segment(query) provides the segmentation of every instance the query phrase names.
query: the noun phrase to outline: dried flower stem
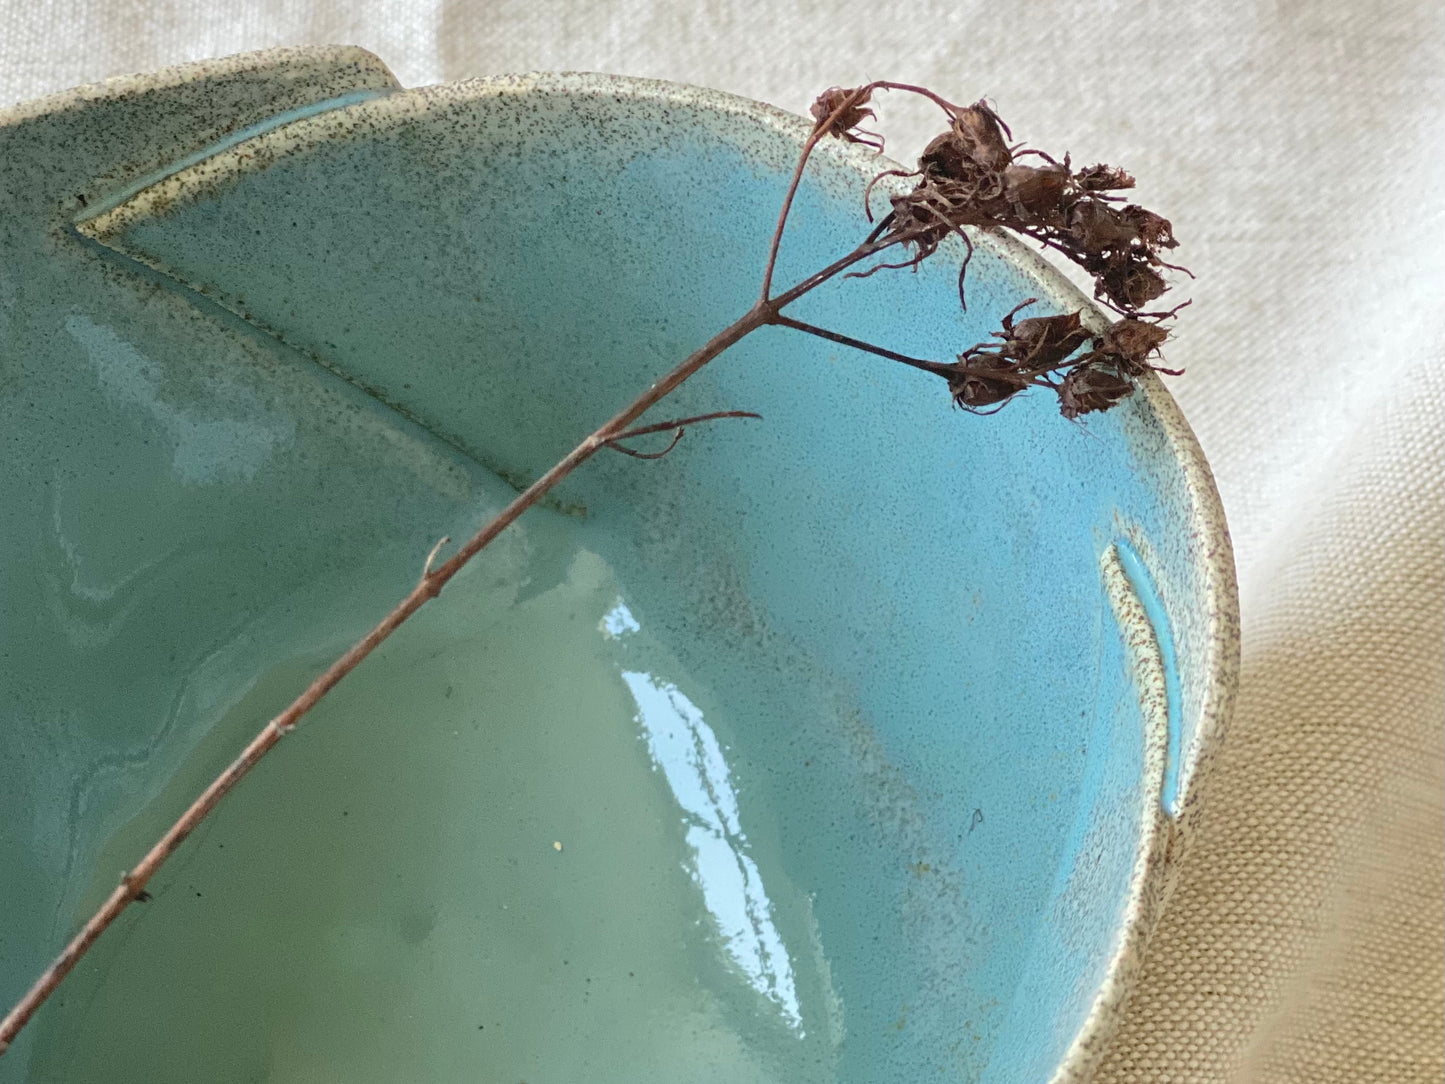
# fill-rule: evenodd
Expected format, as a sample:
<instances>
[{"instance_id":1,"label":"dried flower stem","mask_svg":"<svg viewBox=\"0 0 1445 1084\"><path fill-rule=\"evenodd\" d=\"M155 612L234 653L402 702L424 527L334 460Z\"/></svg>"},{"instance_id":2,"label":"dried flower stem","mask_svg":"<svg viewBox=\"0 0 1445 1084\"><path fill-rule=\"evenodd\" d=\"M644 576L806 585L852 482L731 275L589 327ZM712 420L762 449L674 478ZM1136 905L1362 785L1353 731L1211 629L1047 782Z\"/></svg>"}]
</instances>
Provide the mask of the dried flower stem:
<instances>
[{"instance_id":1,"label":"dried flower stem","mask_svg":"<svg viewBox=\"0 0 1445 1084\"><path fill-rule=\"evenodd\" d=\"M761 415L748 411L720 411L631 428L611 438L607 443L608 447L634 458L653 460L662 458L680 442L688 426L706 421L728 418L742 418L761 419ZM636 437L673 430L673 440L659 452L644 453L628 447L620 442Z\"/></svg>"},{"instance_id":2,"label":"dried flower stem","mask_svg":"<svg viewBox=\"0 0 1445 1084\"><path fill-rule=\"evenodd\" d=\"M772 320L777 325L800 331L838 344L843 345L937 375L947 377L953 374L956 369L953 365L911 357L865 341L781 315Z\"/></svg>"},{"instance_id":3,"label":"dried flower stem","mask_svg":"<svg viewBox=\"0 0 1445 1084\"><path fill-rule=\"evenodd\" d=\"M867 99L870 88L860 87L843 95L841 100L831 111L820 117L804 143L781 205L765 265L759 301L765 305L769 300L775 267L788 217L807 162L818 141L831 132L834 126ZM865 246L875 241L876 237L871 236L864 242Z\"/></svg>"}]
</instances>

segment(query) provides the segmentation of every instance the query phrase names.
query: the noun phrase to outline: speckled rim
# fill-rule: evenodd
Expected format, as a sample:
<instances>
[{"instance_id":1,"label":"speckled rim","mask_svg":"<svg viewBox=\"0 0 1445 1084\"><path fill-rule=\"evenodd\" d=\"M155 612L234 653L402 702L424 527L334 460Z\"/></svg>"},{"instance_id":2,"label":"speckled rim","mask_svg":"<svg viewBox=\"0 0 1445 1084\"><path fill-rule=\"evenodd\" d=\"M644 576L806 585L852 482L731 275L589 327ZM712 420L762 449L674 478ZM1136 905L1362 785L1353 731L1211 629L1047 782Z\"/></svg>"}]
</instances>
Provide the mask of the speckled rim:
<instances>
[{"instance_id":1,"label":"speckled rim","mask_svg":"<svg viewBox=\"0 0 1445 1084\"><path fill-rule=\"evenodd\" d=\"M1200 783L1228 721L1238 681L1239 657L1238 597L1231 543L1220 499L1202 449L1172 395L1152 372L1141 379L1139 395L1181 472L1188 527L1203 557L1192 569L1207 611L1200 708L1191 743L1180 752L1181 813L1173 820L1161 811L1151 770L1146 821L1130 887L1121 940L1085 1022L1053 1076L1053 1084L1078 1084L1092 1075L1134 987L1152 929L1173 882L1172 871L1195 816ZM165 176L118 205L80 224L82 231L105 242L159 203L193 198L226 176L261 168L315 141L355 130L358 120L392 121L462 100L539 92L642 99L696 108L720 117L738 117L770 129L801 145L812 122L768 105L726 93L662 81L589 73L540 74L488 77L394 93L302 119L256 135ZM379 59L351 46L316 49L272 50L171 68L151 75L126 76L56 94L0 111L0 127L87 102L197 81L229 72L315 66L360 58L390 76ZM1143 620L1112 548L1104 554L1103 575L1110 600L1124 627L1144 706L1150 746L1157 746L1161 693L1157 644L1151 657ZM974 241L1044 283L1049 301L1060 309L1083 309L1085 324L1098 329L1110 318L1043 257L1011 236L970 231ZM829 142L816 152L846 163L865 180L898 164L861 146ZM906 183L894 180L890 188L902 192Z\"/></svg>"},{"instance_id":2,"label":"speckled rim","mask_svg":"<svg viewBox=\"0 0 1445 1084\"><path fill-rule=\"evenodd\" d=\"M374 54L357 46L330 45L326 46L288 47L260 50L171 66L148 73L122 75L70 88L0 108L0 128L81 107L90 102L133 96L224 76L283 70L297 74L314 73L318 79L328 78L347 68L372 73L379 85L400 86L382 60Z\"/></svg>"}]
</instances>

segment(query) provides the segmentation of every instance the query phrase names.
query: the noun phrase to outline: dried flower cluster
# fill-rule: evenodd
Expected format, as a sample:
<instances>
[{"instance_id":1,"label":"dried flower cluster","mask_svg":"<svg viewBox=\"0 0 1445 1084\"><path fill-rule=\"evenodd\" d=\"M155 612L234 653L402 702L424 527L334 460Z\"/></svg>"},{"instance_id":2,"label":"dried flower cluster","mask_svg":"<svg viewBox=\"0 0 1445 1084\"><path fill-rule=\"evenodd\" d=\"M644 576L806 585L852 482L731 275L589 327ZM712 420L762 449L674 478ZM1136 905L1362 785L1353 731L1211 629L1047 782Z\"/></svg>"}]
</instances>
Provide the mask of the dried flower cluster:
<instances>
[{"instance_id":1,"label":"dried flower cluster","mask_svg":"<svg viewBox=\"0 0 1445 1084\"><path fill-rule=\"evenodd\" d=\"M993 335L1000 341L977 344L959 355L955 373L947 377L956 404L973 410L998 406L1027 386L1050 387L1059 397L1061 412L1070 420L1088 412L1107 409L1133 392L1133 379L1154 366L1151 361L1169 333L1158 321L1126 316L1094 336L1082 327L1079 312L1014 320L1014 315L1037 299L1029 299L1003 317L1003 329ZM1081 355L1077 352L1087 344L1089 348Z\"/></svg>"},{"instance_id":2,"label":"dried flower cluster","mask_svg":"<svg viewBox=\"0 0 1445 1084\"><path fill-rule=\"evenodd\" d=\"M917 178L910 191L891 197L891 210L876 226L872 238L905 246L912 257L905 262L875 265L861 276L885 268L918 267L950 233L961 238L971 254L973 245L964 229L1008 229L1061 253L1093 275L1096 295L1123 317L1099 336L1082 329L1079 312L1012 321L1021 306L1006 316L994 341L965 349L947 378L955 404L970 409L997 408L1026 387L1041 386L1055 391L1066 418L1108 408L1133 392L1135 378L1150 369L1170 331L1161 323L1177 312L1142 312L1168 289L1160 268L1183 270L1163 261L1159 252L1177 247L1170 221L1115 194L1136 183L1124 170L1101 164L1074 171L1067 155L1059 161L1041 151L1013 143L1009 128L985 101L958 107L917 86L880 82L846 90L833 87L818 98L812 110L819 129L842 139L881 148L881 141L857 127L874 113L866 107L875 89L898 89L922 94L941 106L949 127L926 146L915 171L888 170L878 175ZM958 278L962 303L968 262L966 258Z\"/></svg>"}]
</instances>

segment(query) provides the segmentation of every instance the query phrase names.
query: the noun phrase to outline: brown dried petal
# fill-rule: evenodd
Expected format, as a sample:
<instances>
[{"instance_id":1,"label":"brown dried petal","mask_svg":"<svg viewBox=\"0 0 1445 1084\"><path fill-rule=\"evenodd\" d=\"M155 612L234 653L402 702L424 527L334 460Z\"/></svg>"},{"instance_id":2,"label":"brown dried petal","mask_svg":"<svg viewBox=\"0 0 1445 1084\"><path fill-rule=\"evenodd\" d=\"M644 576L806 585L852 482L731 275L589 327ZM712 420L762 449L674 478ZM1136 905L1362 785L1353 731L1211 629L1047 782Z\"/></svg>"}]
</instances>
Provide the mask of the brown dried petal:
<instances>
[{"instance_id":1,"label":"brown dried petal","mask_svg":"<svg viewBox=\"0 0 1445 1084\"><path fill-rule=\"evenodd\" d=\"M959 179L972 176L975 171L964 143L954 131L948 131L934 138L925 148L919 160L919 168L927 175L940 178Z\"/></svg>"},{"instance_id":2,"label":"brown dried petal","mask_svg":"<svg viewBox=\"0 0 1445 1084\"><path fill-rule=\"evenodd\" d=\"M1070 213L1069 231L1087 252L1096 253L1108 250L1127 248L1138 236L1138 231L1134 224L1126 220L1119 211L1095 199L1085 199L1076 204Z\"/></svg>"},{"instance_id":3,"label":"brown dried petal","mask_svg":"<svg viewBox=\"0 0 1445 1084\"><path fill-rule=\"evenodd\" d=\"M1110 266L1096 279L1096 295L1102 291L1120 308L1137 310L1160 296L1168 287L1159 274L1139 260L1131 259L1112 260Z\"/></svg>"},{"instance_id":4,"label":"brown dried petal","mask_svg":"<svg viewBox=\"0 0 1445 1084\"><path fill-rule=\"evenodd\" d=\"M871 88L864 87L854 88L832 87L820 94L811 107L811 113L817 125L823 125L835 112L839 113L827 127L828 134L836 135L850 142L867 143L881 147L881 141L876 136L866 137L854 130L866 119L876 119L876 113L865 107L872 94Z\"/></svg>"},{"instance_id":5,"label":"brown dried petal","mask_svg":"<svg viewBox=\"0 0 1445 1084\"><path fill-rule=\"evenodd\" d=\"M940 215L944 213L935 209L928 190L920 186L909 193L890 197L895 219L895 229L911 240L922 237L932 237L935 244L949 233L950 226Z\"/></svg>"},{"instance_id":6,"label":"brown dried petal","mask_svg":"<svg viewBox=\"0 0 1445 1084\"><path fill-rule=\"evenodd\" d=\"M995 405L1006 400L1026 386L1027 382L1018 375L1016 364L1010 361L1003 353L984 344L979 344L958 355L956 371L947 378L956 405L975 409Z\"/></svg>"},{"instance_id":7,"label":"brown dried petal","mask_svg":"<svg viewBox=\"0 0 1445 1084\"><path fill-rule=\"evenodd\" d=\"M1066 418L1073 419L1082 414L1107 409L1132 393L1134 386L1130 380L1101 369L1082 365L1066 374L1058 390L1061 411Z\"/></svg>"},{"instance_id":8,"label":"brown dried petal","mask_svg":"<svg viewBox=\"0 0 1445 1084\"><path fill-rule=\"evenodd\" d=\"M992 211L996 206L996 200L979 193L994 191L988 175L980 184L970 184L926 178L907 194L890 197L898 230L908 235L925 234L941 239L953 229L968 225L981 226L993 223Z\"/></svg>"},{"instance_id":9,"label":"brown dried petal","mask_svg":"<svg viewBox=\"0 0 1445 1084\"><path fill-rule=\"evenodd\" d=\"M1127 317L1114 323L1097 338L1100 351L1117 356L1130 362L1141 363L1162 345L1169 335L1168 329L1158 323L1146 322L1133 317Z\"/></svg>"},{"instance_id":10,"label":"brown dried petal","mask_svg":"<svg viewBox=\"0 0 1445 1084\"><path fill-rule=\"evenodd\" d=\"M1061 165L1035 167L1012 164L1004 170L1005 197L1022 217L1032 218L1041 223L1061 223L1063 198L1069 172Z\"/></svg>"},{"instance_id":11,"label":"brown dried petal","mask_svg":"<svg viewBox=\"0 0 1445 1084\"><path fill-rule=\"evenodd\" d=\"M1177 247L1177 242L1174 238L1171 223L1166 219L1140 206L1131 204L1124 207L1120 213L1122 218L1133 226L1143 243L1151 249L1163 248L1170 249Z\"/></svg>"},{"instance_id":12,"label":"brown dried petal","mask_svg":"<svg viewBox=\"0 0 1445 1084\"><path fill-rule=\"evenodd\" d=\"M1028 369L1051 369L1058 366L1091 336L1082 328L1080 311L1053 316L1028 318L1006 327L1004 353Z\"/></svg>"},{"instance_id":13,"label":"brown dried petal","mask_svg":"<svg viewBox=\"0 0 1445 1084\"><path fill-rule=\"evenodd\" d=\"M1009 165L1012 160L999 118L981 101L954 113L951 130L931 141L920 160L920 166L925 172L938 177L960 180L972 180L979 172L1000 171Z\"/></svg>"},{"instance_id":14,"label":"brown dried petal","mask_svg":"<svg viewBox=\"0 0 1445 1084\"><path fill-rule=\"evenodd\" d=\"M1131 188L1136 184L1134 178L1122 169L1100 163L1079 171L1075 176L1075 182L1083 191L1107 191Z\"/></svg>"},{"instance_id":15,"label":"brown dried petal","mask_svg":"<svg viewBox=\"0 0 1445 1084\"><path fill-rule=\"evenodd\" d=\"M970 157L983 168L1001 170L1012 161L1001 119L984 101L981 100L955 114L953 127L969 148Z\"/></svg>"},{"instance_id":16,"label":"brown dried petal","mask_svg":"<svg viewBox=\"0 0 1445 1084\"><path fill-rule=\"evenodd\" d=\"M1020 390L1020 385L1015 382L990 376L974 371L966 371L949 378L949 387L955 404L959 406L974 409L996 405L1005 401Z\"/></svg>"}]
</instances>

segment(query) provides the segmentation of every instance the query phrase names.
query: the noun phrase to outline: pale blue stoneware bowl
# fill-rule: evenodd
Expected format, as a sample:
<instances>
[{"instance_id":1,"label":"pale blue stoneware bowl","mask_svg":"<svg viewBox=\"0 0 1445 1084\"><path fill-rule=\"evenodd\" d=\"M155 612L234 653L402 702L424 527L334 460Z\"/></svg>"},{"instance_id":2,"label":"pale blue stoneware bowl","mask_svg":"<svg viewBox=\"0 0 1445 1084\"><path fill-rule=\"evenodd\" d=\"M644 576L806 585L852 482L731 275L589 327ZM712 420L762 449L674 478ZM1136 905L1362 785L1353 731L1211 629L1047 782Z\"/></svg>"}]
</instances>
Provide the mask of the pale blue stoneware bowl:
<instances>
[{"instance_id":1,"label":"pale blue stoneware bowl","mask_svg":"<svg viewBox=\"0 0 1445 1084\"><path fill-rule=\"evenodd\" d=\"M753 102L681 86L591 74L502 77L408 91L359 49L254 54L88 87L0 113L0 409L5 437L0 816L0 998L13 1001L180 802L266 717L253 677L292 663L289 691L405 593L435 538L460 534L752 302L769 233L807 122ZM703 896L697 985L727 1021L733 1054L660 1061L652 1045L694 1043L693 1016L637 1018L616 995L573 1001L559 976L530 1013L557 1037L609 1034L564 1056L529 1038L493 1056L439 1037L408 1046L423 1024L335 981L380 1051L406 1051L415 1075L376 1054L336 1079L767 1080L1044 1082L1087 1078L1128 993L1235 686L1237 620L1229 540L1206 464L1177 407L1154 378L1118 410L1071 425L1040 395L982 419L951 409L937 379L780 329L764 329L703 371L658 416L746 408L765 418L697 430L656 464L611 457L589 464L511 545L541 551L547 530L576 530L625 596L603 619L609 637L642 629L665 648L688 691L616 666L616 696L635 699L640 749L673 788L680 860L657 874ZM248 917L306 897L327 841L308 860L238 854L229 911L146 983L179 984L197 1017L141 1015L112 1049L85 1005L126 952L203 895L184 853L53 1005L0 1064L0 1080L91 1079L78 1065L110 1065L112 1079L324 1079L326 1067L282 1072L283 1051L327 1049L330 1016L205 1006L240 982L207 961L234 941L265 977L322 966L273 935L246 942ZM830 285L797 305L797 316L916 355L951 358L1024 298L1103 319L1063 278L1014 241L980 235L961 314L951 252L921 270ZM815 156L787 233L778 279L787 283L852 248L862 234L861 191L880 161L861 148L831 145ZM411 947L454 931L444 956L488 982L487 923L462 894L413 881L399 928ZM319 901L350 900L352 930L389 907L383 868L316 888ZM587 863L590 778L557 768L557 800L578 818L560 862ZM737 931L712 904L703 852L717 842L746 886ZM327 717L275 757L350 756L344 719ZM649 703L666 701L684 731L693 782L674 780ZM308 852L307 782L261 803L299 802L276 846ZM757 878L800 901L767 924ZM373 831L406 831L411 803L399 800ZM574 920L578 959L608 928ZM484 885L512 874L477 859ZM230 1050L209 1064L174 1050Z\"/></svg>"}]
</instances>

